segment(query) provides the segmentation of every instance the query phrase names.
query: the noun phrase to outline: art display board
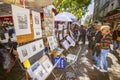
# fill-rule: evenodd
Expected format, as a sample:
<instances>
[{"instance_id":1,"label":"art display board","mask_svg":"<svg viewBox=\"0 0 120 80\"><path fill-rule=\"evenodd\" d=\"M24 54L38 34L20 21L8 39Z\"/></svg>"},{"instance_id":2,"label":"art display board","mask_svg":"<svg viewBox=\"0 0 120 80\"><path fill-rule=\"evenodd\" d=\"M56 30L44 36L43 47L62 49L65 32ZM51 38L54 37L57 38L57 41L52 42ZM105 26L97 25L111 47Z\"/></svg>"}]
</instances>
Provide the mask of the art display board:
<instances>
[{"instance_id":1,"label":"art display board","mask_svg":"<svg viewBox=\"0 0 120 80\"><path fill-rule=\"evenodd\" d=\"M28 69L27 70L27 71L32 79L35 80L45 80L50 74L54 68L53 64L51 62L47 56L45 54L41 59L37 61Z\"/></svg>"},{"instance_id":2,"label":"art display board","mask_svg":"<svg viewBox=\"0 0 120 80\"><path fill-rule=\"evenodd\" d=\"M67 40L62 40L64 41L61 41L62 46L67 50L70 48L70 45Z\"/></svg>"},{"instance_id":3,"label":"art display board","mask_svg":"<svg viewBox=\"0 0 120 80\"><path fill-rule=\"evenodd\" d=\"M40 14L39 12L32 11L32 17L33 23L34 35L34 39L41 38L42 36L41 21Z\"/></svg>"},{"instance_id":4,"label":"art display board","mask_svg":"<svg viewBox=\"0 0 120 80\"><path fill-rule=\"evenodd\" d=\"M29 34L17 35L15 33L16 40L18 44L21 44L22 42L22 44L27 42L35 40L34 39L34 31L32 21L32 15L29 14L30 18L30 27L31 33Z\"/></svg>"},{"instance_id":5,"label":"art display board","mask_svg":"<svg viewBox=\"0 0 120 80\"><path fill-rule=\"evenodd\" d=\"M22 62L30 58L31 57L44 49L44 44L42 39L40 40L38 40L25 45L18 47L17 49L20 60Z\"/></svg>"},{"instance_id":6,"label":"art display board","mask_svg":"<svg viewBox=\"0 0 120 80\"><path fill-rule=\"evenodd\" d=\"M30 10L28 9L22 8L14 5L10 5L12 6L12 14L15 28L16 36L28 34L31 34L30 21Z\"/></svg>"}]
</instances>

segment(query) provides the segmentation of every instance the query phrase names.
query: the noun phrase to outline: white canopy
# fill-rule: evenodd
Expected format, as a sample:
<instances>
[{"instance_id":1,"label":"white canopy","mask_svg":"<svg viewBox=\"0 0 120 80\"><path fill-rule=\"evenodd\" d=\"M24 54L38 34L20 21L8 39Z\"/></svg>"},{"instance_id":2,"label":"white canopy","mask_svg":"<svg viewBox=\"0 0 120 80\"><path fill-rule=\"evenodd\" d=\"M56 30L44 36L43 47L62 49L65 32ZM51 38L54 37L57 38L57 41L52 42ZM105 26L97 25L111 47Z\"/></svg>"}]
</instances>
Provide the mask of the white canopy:
<instances>
[{"instance_id":1,"label":"white canopy","mask_svg":"<svg viewBox=\"0 0 120 80\"><path fill-rule=\"evenodd\" d=\"M59 21L68 22L72 22L72 20L68 17L65 15L61 14L57 14L55 17L55 21Z\"/></svg>"},{"instance_id":2,"label":"white canopy","mask_svg":"<svg viewBox=\"0 0 120 80\"><path fill-rule=\"evenodd\" d=\"M61 15L65 15L70 18L74 23L75 21L76 23L77 19L72 13L67 12L58 13Z\"/></svg>"}]
</instances>

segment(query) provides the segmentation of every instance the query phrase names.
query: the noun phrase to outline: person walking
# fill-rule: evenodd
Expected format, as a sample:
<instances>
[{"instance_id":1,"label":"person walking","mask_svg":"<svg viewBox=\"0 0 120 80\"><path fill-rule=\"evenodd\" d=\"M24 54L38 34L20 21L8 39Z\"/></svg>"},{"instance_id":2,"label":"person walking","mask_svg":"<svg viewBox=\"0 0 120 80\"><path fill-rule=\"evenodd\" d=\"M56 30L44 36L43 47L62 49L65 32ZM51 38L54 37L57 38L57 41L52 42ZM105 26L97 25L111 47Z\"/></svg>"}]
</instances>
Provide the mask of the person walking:
<instances>
[{"instance_id":1,"label":"person walking","mask_svg":"<svg viewBox=\"0 0 120 80\"><path fill-rule=\"evenodd\" d=\"M102 72L107 72L108 70L108 65L106 57L110 50L110 45L112 42L112 35L110 33L110 27L108 26L102 26L101 30L103 38L101 40L100 44L101 48L101 52L99 56L98 57L96 66L98 70L99 68L100 70ZM103 65L103 69L100 69L101 67L101 65Z\"/></svg>"},{"instance_id":2,"label":"person walking","mask_svg":"<svg viewBox=\"0 0 120 80\"><path fill-rule=\"evenodd\" d=\"M88 49L92 49L92 45L91 42L93 42L93 36L94 36L96 31L94 27L94 25L93 25L89 27L88 26L86 33L88 41Z\"/></svg>"}]
</instances>

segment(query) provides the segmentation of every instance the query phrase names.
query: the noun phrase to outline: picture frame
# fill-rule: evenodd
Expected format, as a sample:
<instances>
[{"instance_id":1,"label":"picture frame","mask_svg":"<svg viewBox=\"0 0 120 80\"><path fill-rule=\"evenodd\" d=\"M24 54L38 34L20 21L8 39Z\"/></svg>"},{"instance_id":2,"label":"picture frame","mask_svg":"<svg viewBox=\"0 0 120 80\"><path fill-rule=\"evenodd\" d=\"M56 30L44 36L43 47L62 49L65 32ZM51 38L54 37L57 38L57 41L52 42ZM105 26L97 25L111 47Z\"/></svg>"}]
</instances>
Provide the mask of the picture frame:
<instances>
[{"instance_id":1,"label":"picture frame","mask_svg":"<svg viewBox=\"0 0 120 80\"><path fill-rule=\"evenodd\" d=\"M53 66L50 60L48 59L50 58L47 58L43 61L42 65L48 73L52 72L53 68Z\"/></svg>"},{"instance_id":2,"label":"picture frame","mask_svg":"<svg viewBox=\"0 0 120 80\"><path fill-rule=\"evenodd\" d=\"M32 76L33 80L43 80L47 77L48 73L47 72L39 62L38 60L37 62L36 62L28 69L27 70L27 71L29 74L31 78Z\"/></svg>"},{"instance_id":3,"label":"picture frame","mask_svg":"<svg viewBox=\"0 0 120 80\"><path fill-rule=\"evenodd\" d=\"M61 41L62 46L67 50L70 48L70 45L67 40L62 40L64 41Z\"/></svg>"},{"instance_id":4,"label":"picture frame","mask_svg":"<svg viewBox=\"0 0 120 80\"><path fill-rule=\"evenodd\" d=\"M55 43L53 37L54 36L51 36L47 37L47 38L50 48L51 51L55 49Z\"/></svg>"},{"instance_id":5,"label":"picture frame","mask_svg":"<svg viewBox=\"0 0 120 80\"><path fill-rule=\"evenodd\" d=\"M28 34L31 34L30 21L30 11L31 10L27 9L13 5L11 5L12 7L12 13L14 25L15 26L16 36Z\"/></svg>"},{"instance_id":6,"label":"picture frame","mask_svg":"<svg viewBox=\"0 0 120 80\"><path fill-rule=\"evenodd\" d=\"M38 28L34 29L34 39L37 39L42 37L42 29L39 28L37 29Z\"/></svg>"},{"instance_id":7,"label":"picture frame","mask_svg":"<svg viewBox=\"0 0 120 80\"><path fill-rule=\"evenodd\" d=\"M44 44L43 39L39 39L41 40L36 41L36 45L39 53L41 51L45 48Z\"/></svg>"},{"instance_id":8,"label":"picture frame","mask_svg":"<svg viewBox=\"0 0 120 80\"><path fill-rule=\"evenodd\" d=\"M35 11L32 11L32 15L33 25L34 28L40 28L41 30L41 20L40 13Z\"/></svg>"},{"instance_id":9,"label":"picture frame","mask_svg":"<svg viewBox=\"0 0 120 80\"><path fill-rule=\"evenodd\" d=\"M19 56L20 61L23 62L29 58L30 58L32 54L31 54L28 43L27 45L22 45L24 46L17 47L17 51Z\"/></svg>"}]
</instances>

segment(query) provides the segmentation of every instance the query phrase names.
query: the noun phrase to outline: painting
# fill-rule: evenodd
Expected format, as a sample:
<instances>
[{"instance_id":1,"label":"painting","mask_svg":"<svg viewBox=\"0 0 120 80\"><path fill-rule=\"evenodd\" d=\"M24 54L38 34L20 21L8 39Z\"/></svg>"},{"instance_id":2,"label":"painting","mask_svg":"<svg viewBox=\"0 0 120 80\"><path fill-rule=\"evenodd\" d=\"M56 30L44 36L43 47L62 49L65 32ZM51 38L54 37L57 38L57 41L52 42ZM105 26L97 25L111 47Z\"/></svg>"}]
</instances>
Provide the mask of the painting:
<instances>
[{"instance_id":1,"label":"painting","mask_svg":"<svg viewBox=\"0 0 120 80\"><path fill-rule=\"evenodd\" d=\"M31 33L30 22L30 10L28 9L23 8L13 5L12 6L12 13L14 25L15 26L16 36L21 35L30 34Z\"/></svg>"},{"instance_id":2,"label":"painting","mask_svg":"<svg viewBox=\"0 0 120 80\"><path fill-rule=\"evenodd\" d=\"M42 30L38 28L39 29L35 28L37 29L34 29L34 39L37 39L42 37Z\"/></svg>"},{"instance_id":3,"label":"painting","mask_svg":"<svg viewBox=\"0 0 120 80\"><path fill-rule=\"evenodd\" d=\"M45 25L45 31L46 35L54 34L54 23L53 18L45 18L45 23L46 27Z\"/></svg>"},{"instance_id":4,"label":"painting","mask_svg":"<svg viewBox=\"0 0 120 80\"><path fill-rule=\"evenodd\" d=\"M47 77L48 73L47 72L43 67L37 60L29 69L27 69L28 74L29 72L30 77L34 78L32 79L35 80L43 80Z\"/></svg>"},{"instance_id":5,"label":"painting","mask_svg":"<svg viewBox=\"0 0 120 80\"><path fill-rule=\"evenodd\" d=\"M45 16L46 17L52 17L53 15L52 14L52 10L51 10L46 7L44 8L43 9Z\"/></svg>"},{"instance_id":6,"label":"painting","mask_svg":"<svg viewBox=\"0 0 120 80\"><path fill-rule=\"evenodd\" d=\"M51 37L47 37L47 38L50 48L51 52L54 48L55 50L55 43L53 37L54 36L49 36Z\"/></svg>"},{"instance_id":7,"label":"painting","mask_svg":"<svg viewBox=\"0 0 120 80\"><path fill-rule=\"evenodd\" d=\"M31 57L32 56L38 53L38 49L36 45L37 43L37 41L35 41L33 42L28 44L29 46L30 52L32 53Z\"/></svg>"},{"instance_id":8,"label":"painting","mask_svg":"<svg viewBox=\"0 0 120 80\"><path fill-rule=\"evenodd\" d=\"M42 51L45 47L44 46L43 39L41 39L36 42L36 46L38 50L38 52Z\"/></svg>"},{"instance_id":9,"label":"painting","mask_svg":"<svg viewBox=\"0 0 120 80\"><path fill-rule=\"evenodd\" d=\"M33 25L34 28L40 28L41 30L41 22L40 13L38 12L32 11L32 15Z\"/></svg>"},{"instance_id":10,"label":"painting","mask_svg":"<svg viewBox=\"0 0 120 80\"><path fill-rule=\"evenodd\" d=\"M28 45L24 45L17 48L17 51L21 62L25 61L26 60L31 57L31 54L29 49L29 45L27 44Z\"/></svg>"},{"instance_id":11,"label":"painting","mask_svg":"<svg viewBox=\"0 0 120 80\"><path fill-rule=\"evenodd\" d=\"M51 72L53 68L53 66L50 60L47 58L42 64L45 69L47 72Z\"/></svg>"},{"instance_id":12,"label":"painting","mask_svg":"<svg viewBox=\"0 0 120 80\"><path fill-rule=\"evenodd\" d=\"M67 40L65 40L61 42L62 46L67 50L69 49L70 45Z\"/></svg>"}]
</instances>

